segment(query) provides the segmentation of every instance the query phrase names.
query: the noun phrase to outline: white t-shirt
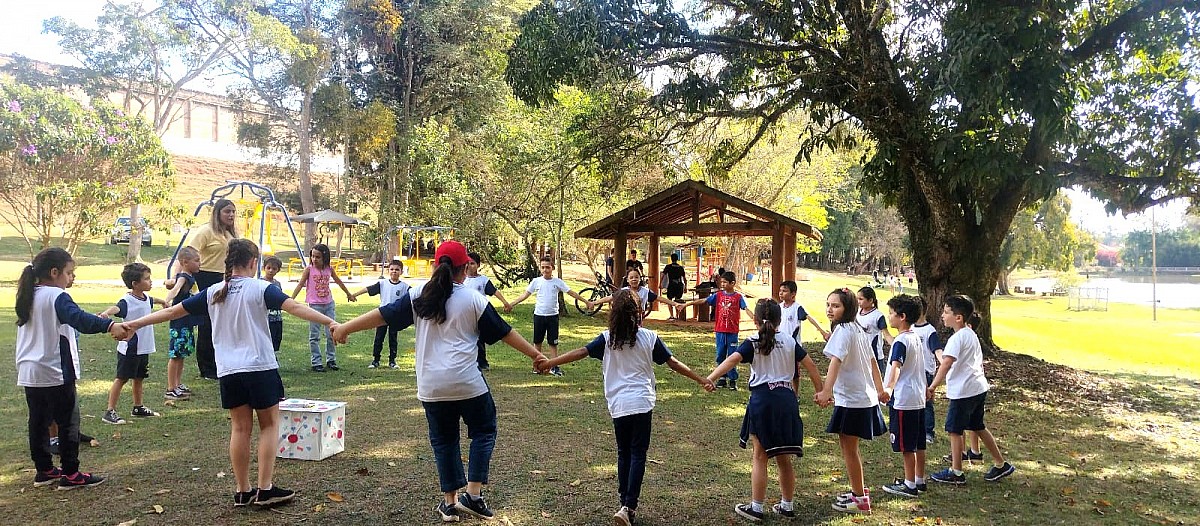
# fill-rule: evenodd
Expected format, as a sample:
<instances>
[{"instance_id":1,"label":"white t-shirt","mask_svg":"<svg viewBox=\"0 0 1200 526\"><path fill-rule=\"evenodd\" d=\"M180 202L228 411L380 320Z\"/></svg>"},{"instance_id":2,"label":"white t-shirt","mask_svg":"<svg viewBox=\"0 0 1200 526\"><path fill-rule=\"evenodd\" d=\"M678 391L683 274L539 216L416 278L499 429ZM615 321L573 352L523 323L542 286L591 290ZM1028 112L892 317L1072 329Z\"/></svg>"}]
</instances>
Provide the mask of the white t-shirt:
<instances>
[{"instance_id":1,"label":"white t-shirt","mask_svg":"<svg viewBox=\"0 0 1200 526\"><path fill-rule=\"evenodd\" d=\"M116 351L124 356L129 348L133 348L136 355L146 355L156 352L155 338L152 324L138 329L128 341L118 341ZM152 312L153 304L151 297L147 295L144 299L139 299L130 292L117 302L118 311L116 316L126 321L132 321L148 315Z\"/></svg>"},{"instance_id":2,"label":"white t-shirt","mask_svg":"<svg viewBox=\"0 0 1200 526\"><path fill-rule=\"evenodd\" d=\"M756 349L760 340L757 333L743 341L736 351L742 355L742 363L750 364L751 372L748 387L752 388L760 385L781 382L791 383L798 371L797 364L807 356L807 352L788 334L778 330L775 335L775 345L769 355L757 354Z\"/></svg>"},{"instance_id":3,"label":"white t-shirt","mask_svg":"<svg viewBox=\"0 0 1200 526\"><path fill-rule=\"evenodd\" d=\"M487 276L480 274L473 276L467 276L464 280L463 285L475 290L486 296L492 296L496 293L497 289Z\"/></svg>"},{"instance_id":4,"label":"white t-shirt","mask_svg":"<svg viewBox=\"0 0 1200 526\"><path fill-rule=\"evenodd\" d=\"M230 280L227 297L220 303L212 303L212 297L225 286L220 282L180 303L189 314L198 315L207 314L211 319L213 345L218 377L247 372L275 370L278 366L271 339L267 316L269 309L281 309L284 302L289 298L278 286L264 280L248 277L235 276Z\"/></svg>"},{"instance_id":5,"label":"white t-shirt","mask_svg":"<svg viewBox=\"0 0 1200 526\"><path fill-rule=\"evenodd\" d=\"M378 280L376 284L366 287L369 295L378 295L380 298L380 306L384 306L399 299L407 293L410 287L407 283L400 281L393 283L387 278Z\"/></svg>"},{"instance_id":6,"label":"white t-shirt","mask_svg":"<svg viewBox=\"0 0 1200 526\"><path fill-rule=\"evenodd\" d=\"M809 318L809 313L800 305L798 301L793 301L790 306L785 306L780 302L781 314L781 318L780 331L792 336L796 341L798 345L802 342L800 335L803 322Z\"/></svg>"},{"instance_id":7,"label":"white t-shirt","mask_svg":"<svg viewBox=\"0 0 1200 526\"><path fill-rule=\"evenodd\" d=\"M564 281L559 278L555 277L549 279L539 276L531 281L527 288L527 292L536 295L534 314L540 316L557 316L559 312L558 292L567 293L570 289Z\"/></svg>"},{"instance_id":8,"label":"white t-shirt","mask_svg":"<svg viewBox=\"0 0 1200 526\"><path fill-rule=\"evenodd\" d=\"M616 349L609 345L610 331L606 330L585 347L591 357L601 359L605 394L611 418L616 418L649 412L655 407L656 397L654 365L666 363L672 356L656 333L644 328L639 328L634 343Z\"/></svg>"},{"instance_id":9,"label":"white t-shirt","mask_svg":"<svg viewBox=\"0 0 1200 526\"><path fill-rule=\"evenodd\" d=\"M867 337L875 359L883 359L887 357L886 350L886 343L881 334L882 330L886 327L886 321L884 315L877 309L873 309L865 313L860 311L856 317L856 321L866 333Z\"/></svg>"},{"instance_id":10,"label":"white t-shirt","mask_svg":"<svg viewBox=\"0 0 1200 526\"><path fill-rule=\"evenodd\" d=\"M925 372L930 375L936 374L937 369L940 365L935 352L942 349L940 338L936 329L932 324L926 323L912 326L913 332L920 336L928 353L926 363Z\"/></svg>"},{"instance_id":11,"label":"white t-shirt","mask_svg":"<svg viewBox=\"0 0 1200 526\"><path fill-rule=\"evenodd\" d=\"M389 326L399 329L415 326L415 366L418 400L428 402L467 400L487 393L489 388L477 366L477 342L481 340L488 344L494 344L510 332L511 328L498 314L485 296L461 284L455 284L452 292L446 303L446 319L442 324L415 316L413 301L420 297L427 283L410 288L407 296L380 308L380 313Z\"/></svg>"},{"instance_id":12,"label":"white t-shirt","mask_svg":"<svg viewBox=\"0 0 1200 526\"><path fill-rule=\"evenodd\" d=\"M969 326L955 331L948 341L942 355L956 358L946 378L947 390L947 397L951 399L960 399L969 398L985 392L990 388L983 371L983 357L980 342L975 332Z\"/></svg>"},{"instance_id":13,"label":"white t-shirt","mask_svg":"<svg viewBox=\"0 0 1200 526\"><path fill-rule=\"evenodd\" d=\"M51 387L64 385L79 379L81 371L76 329L89 334L105 332L113 322L83 311L62 288L39 284L34 290L29 320L16 331L15 360L17 372L17 385L24 387Z\"/></svg>"},{"instance_id":14,"label":"white t-shirt","mask_svg":"<svg viewBox=\"0 0 1200 526\"><path fill-rule=\"evenodd\" d=\"M901 333L895 338L888 361L889 365L889 376L895 366L893 362L900 362L898 381L894 387L892 397L892 407L899 410L913 410L924 409L926 405L925 392L926 385L925 372L925 363L928 358L928 354L920 336L910 330Z\"/></svg>"},{"instance_id":15,"label":"white t-shirt","mask_svg":"<svg viewBox=\"0 0 1200 526\"><path fill-rule=\"evenodd\" d=\"M827 357L839 359L842 363L833 390L835 405L848 408L870 408L878 405L878 395L871 373L872 368L877 369L867 337L861 326L854 323L840 323L835 327L823 352Z\"/></svg>"}]
</instances>

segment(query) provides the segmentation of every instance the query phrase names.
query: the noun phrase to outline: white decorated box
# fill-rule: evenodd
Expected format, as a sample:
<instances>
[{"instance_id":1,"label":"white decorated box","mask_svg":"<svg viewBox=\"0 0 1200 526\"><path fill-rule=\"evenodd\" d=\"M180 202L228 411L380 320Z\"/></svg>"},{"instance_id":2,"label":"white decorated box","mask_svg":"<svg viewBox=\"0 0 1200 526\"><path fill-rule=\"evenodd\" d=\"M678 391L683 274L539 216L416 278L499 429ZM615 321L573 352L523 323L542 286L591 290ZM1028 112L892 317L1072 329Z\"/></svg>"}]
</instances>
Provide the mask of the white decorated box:
<instances>
[{"instance_id":1,"label":"white decorated box","mask_svg":"<svg viewBox=\"0 0 1200 526\"><path fill-rule=\"evenodd\" d=\"M345 446L344 439L346 402L299 399L287 399L279 403L280 413L280 435L277 456L283 458L310 460L321 460L343 451Z\"/></svg>"}]
</instances>

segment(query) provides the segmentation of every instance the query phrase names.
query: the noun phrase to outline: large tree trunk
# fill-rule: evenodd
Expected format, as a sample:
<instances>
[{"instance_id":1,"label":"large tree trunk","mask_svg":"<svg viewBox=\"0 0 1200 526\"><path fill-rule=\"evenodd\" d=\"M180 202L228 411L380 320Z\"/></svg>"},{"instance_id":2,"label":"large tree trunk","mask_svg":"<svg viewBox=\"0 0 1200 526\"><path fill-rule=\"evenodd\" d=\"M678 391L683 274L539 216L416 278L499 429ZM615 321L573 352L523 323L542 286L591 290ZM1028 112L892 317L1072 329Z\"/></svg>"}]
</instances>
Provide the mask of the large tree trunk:
<instances>
[{"instance_id":1,"label":"large tree trunk","mask_svg":"<svg viewBox=\"0 0 1200 526\"><path fill-rule=\"evenodd\" d=\"M302 213L308 213L315 212L315 202L312 189L311 170L312 143L311 132L312 108L313 97L312 90L308 89L305 94L302 104L299 126L297 132L299 140L299 165L298 172L299 188L302 207ZM316 244L316 223L305 223L305 250Z\"/></svg>"},{"instance_id":2,"label":"large tree trunk","mask_svg":"<svg viewBox=\"0 0 1200 526\"><path fill-rule=\"evenodd\" d=\"M130 225L129 244L126 259L127 263L137 262L141 260L140 256L142 243L143 230L140 223L140 205L136 203L130 207Z\"/></svg>"}]
</instances>

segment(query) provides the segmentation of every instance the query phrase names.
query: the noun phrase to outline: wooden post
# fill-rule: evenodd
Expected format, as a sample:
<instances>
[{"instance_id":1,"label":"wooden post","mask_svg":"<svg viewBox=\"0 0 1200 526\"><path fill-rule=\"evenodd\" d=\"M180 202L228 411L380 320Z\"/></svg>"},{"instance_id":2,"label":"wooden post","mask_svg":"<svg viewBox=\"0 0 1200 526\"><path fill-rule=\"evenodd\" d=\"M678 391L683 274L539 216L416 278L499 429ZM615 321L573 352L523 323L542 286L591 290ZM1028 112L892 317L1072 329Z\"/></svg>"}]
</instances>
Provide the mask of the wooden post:
<instances>
[{"instance_id":1,"label":"wooden post","mask_svg":"<svg viewBox=\"0 0 1200 526\"><path fill-rule=\"evenodd\" d=\"M784 280L783 274L785 266L784 261L786 257L785 252L785 230L782 225L777 224L772 235L770 297L775 297L782 281Z\"/></svg>"},{"instance_id":2,"label":"wooden post","mask_svg":"<svg viewBox=\"0 0 1200 526\"><path fill-rule=\"evenodd\" d=\"M648 278L648 287L657 294L661 295L664 291L659 290L659 238L657 234L651 234L648 245L647 264L646 274ZM656 302L651 305L651 309L656 311L658 307L658 303Z\"/></svg>"},{"instance_id":3,"label":"wooden post","mask_svg":"<svg viewBox=\"0 0 1200 526\"><path fill-rule=\"evenodd\" d=\"M616 231L616 236L614 242L614 255L613 284L617 289L622 288L626 273L626 261L628 258L628 240L624 225L618 225Z\"/></svg>"},{"instance_id":4,"label":"wooden post","mask_svg":"<svg viewBox=\"0 0 1200 526\"><path fill-rule=\"evenodd\" d=\"M783 249L785 253L782 258L784 267L783 272L784 280L795 281L797 264L796 257L797 232L792 229L786 229L784 235Z\"/></svg>"}]
</instances>

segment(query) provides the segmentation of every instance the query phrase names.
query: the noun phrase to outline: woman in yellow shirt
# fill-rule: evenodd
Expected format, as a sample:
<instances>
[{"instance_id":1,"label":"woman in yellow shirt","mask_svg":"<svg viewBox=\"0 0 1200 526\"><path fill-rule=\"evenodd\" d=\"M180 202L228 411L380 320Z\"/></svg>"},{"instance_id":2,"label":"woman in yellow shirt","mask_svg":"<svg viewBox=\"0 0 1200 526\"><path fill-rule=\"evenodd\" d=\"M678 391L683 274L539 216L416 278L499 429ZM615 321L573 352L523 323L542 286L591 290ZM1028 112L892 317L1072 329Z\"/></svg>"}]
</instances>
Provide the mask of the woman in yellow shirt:
<instances>
[{"instance_id":1,"label":"woman in yellow shirt","mask_svg":"<svg viewBox=\"0 0 1200 526\"><path fill-rule=\"evenodd\" d=\"M229 241L239 238L235 229L236 217L236 204L227 199L220 199L213 206L209 223L198 228L190 243L200 254L200 270L195 277L197 286L202 291L207 287L224 281L225 261ZM198 326L196 341L196 360L201 377L215 380L217 376L210 324L206 318Z\"/></svg>"}]
</instances>

